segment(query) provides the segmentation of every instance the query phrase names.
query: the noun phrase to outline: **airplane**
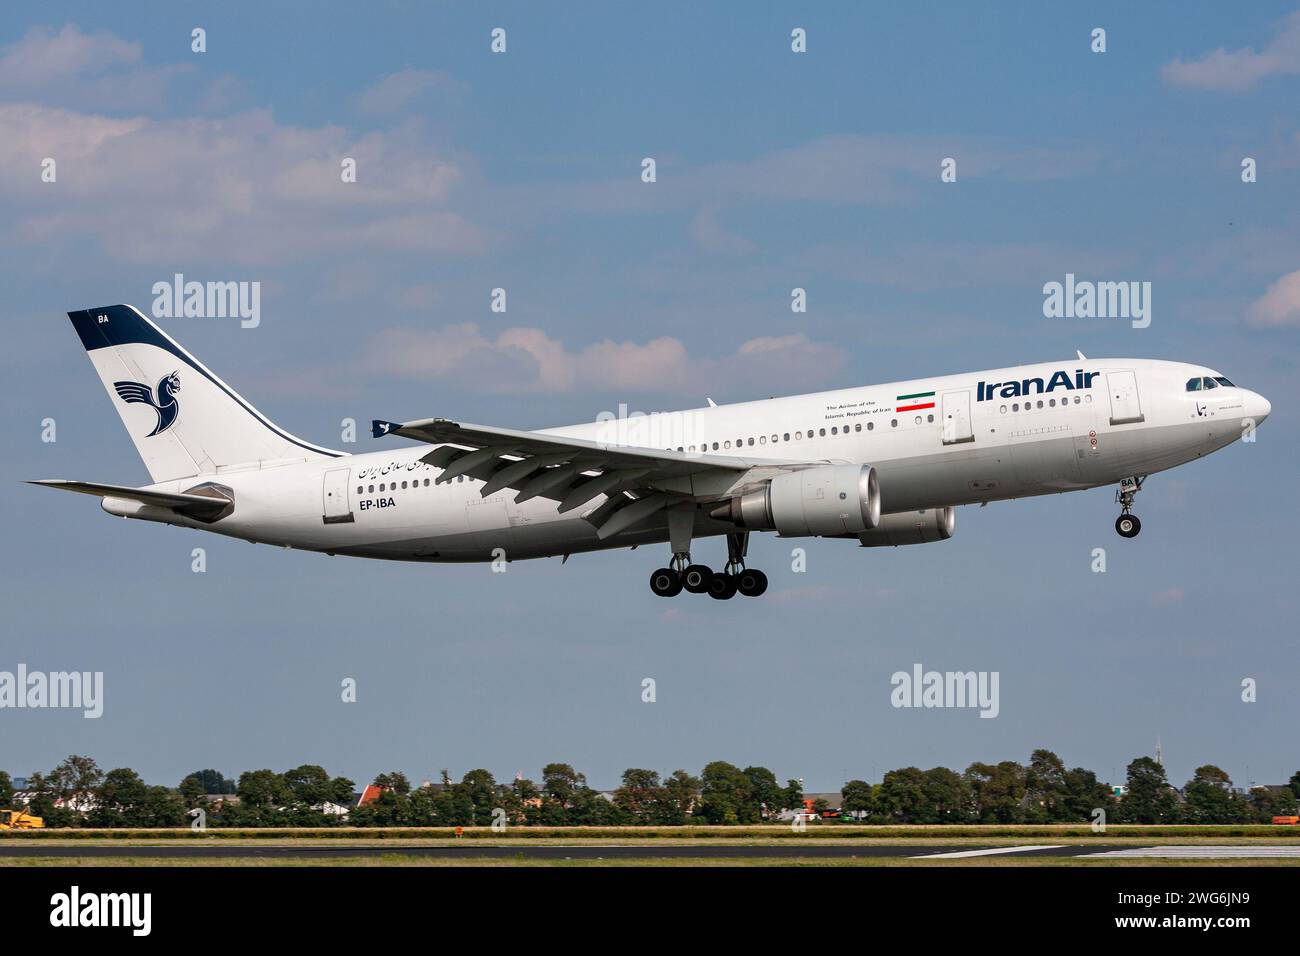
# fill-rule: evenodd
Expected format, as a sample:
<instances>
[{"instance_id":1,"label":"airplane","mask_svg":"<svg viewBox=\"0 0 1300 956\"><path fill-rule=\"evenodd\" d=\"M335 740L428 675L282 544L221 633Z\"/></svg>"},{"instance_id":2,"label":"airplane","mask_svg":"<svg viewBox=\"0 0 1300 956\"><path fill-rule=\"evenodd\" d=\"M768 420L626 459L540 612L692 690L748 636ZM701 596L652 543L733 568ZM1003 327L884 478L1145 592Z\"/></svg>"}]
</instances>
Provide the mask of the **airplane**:
<instances>
[{"instance_id":1,"label":"airplane","mask_svg":"<svg viewBox=\"0 0 1300 956\"><path fill-rule=\"evenodd\" d=\"M1204 366L1162 360L1085 358L844 389L648 415L601 416L596 422L530 431L436 419L372 422L374 438L402 437L420 444L352 455L306 442L275 425L135 307L116 305L67 313L153 481L144 487L49 479L31 483L96 496L108 514L212 532L253 542L338 555L425 562L499 562L668 543L671 559L650 576L654 594L705 593L718 600L763 594L768 578L745 564L750 533L771 531L786 538L824 537L877 547L932 543L953 537L956 507L1118 484L1116 532L1131 539L1142 527L1131 507L1147 476L1196 460L1250 434L1272 411L1268 400ZM692 560L693 540L725 535L728 557L719 571Z\"/></svg>"}]
</instances>

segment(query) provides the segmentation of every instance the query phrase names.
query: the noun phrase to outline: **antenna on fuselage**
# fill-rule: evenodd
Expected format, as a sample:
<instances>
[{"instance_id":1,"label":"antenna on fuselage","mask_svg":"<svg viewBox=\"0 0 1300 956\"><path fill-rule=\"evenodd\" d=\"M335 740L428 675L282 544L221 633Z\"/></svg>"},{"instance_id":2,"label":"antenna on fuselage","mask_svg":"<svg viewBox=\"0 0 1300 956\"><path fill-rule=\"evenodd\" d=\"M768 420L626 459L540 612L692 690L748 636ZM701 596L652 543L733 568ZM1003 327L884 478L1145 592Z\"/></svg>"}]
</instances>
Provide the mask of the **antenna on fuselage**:
<instances>
[{"instance_id":1,"label":"antenna on fuselage","mask_svg":"<svg viewBox=\"0 0 1300 956\"><path fill-rule=\"evenodd\" d=\"M1087 361L1087 357L1083 354L1081 350L1076 350L1077 358L1081 361Z\"/></svg>"}]
</instances>

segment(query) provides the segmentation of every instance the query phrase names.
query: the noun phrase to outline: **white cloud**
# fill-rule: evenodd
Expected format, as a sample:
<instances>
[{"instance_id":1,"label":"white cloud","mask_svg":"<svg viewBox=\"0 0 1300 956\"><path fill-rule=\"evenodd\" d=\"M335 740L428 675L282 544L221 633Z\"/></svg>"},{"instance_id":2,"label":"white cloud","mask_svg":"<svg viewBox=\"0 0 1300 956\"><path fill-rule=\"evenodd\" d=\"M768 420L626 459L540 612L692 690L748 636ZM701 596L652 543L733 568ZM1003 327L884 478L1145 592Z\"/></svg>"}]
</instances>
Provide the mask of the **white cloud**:
<instances>
[{"instance_id":1,"label":"white cloud","mask_svg":"<svg viewBox=\"0 0 1300 956\"><path fill-rule=\"evenodd\" d=\"M689 225L688 231L692 239L700 246L708 251L735 254L746 254L753 251L755 247L754 243L725 229L718 221L718 206L711 204L704 207L694 216Z\"/></svg>"},{"instance_id":2,"label":"white cloud","mask_svg":"<svg viewBox=\"0 0 1300 956\"><path fill-rule=\"evenodd\" d=\"M1219 48L1195 60L1187 61L1178 58L1162 67L1162 78L1172 85L1197 89L1225 92L1244 92L1268 77L1300 74L1300 11L1289 15L1279 23L1276 35L1264 50L1246 48L1230 51Z\"/></svg>"},{"instance_id":3,"label":"white cloud","mask_svg":"<svg viewBox=\"0 0 1300 956\"><path fill-rule=\"evenodd\" d=\"M1095 277L1132 271L1132 262L1121 252L1064 246L1052 241L1009 242L990 240L940 240L924 242L873 239L819 244L795 256L796 266L815 274L826 274L840 279L921 290L968 288L1013 287L1039 289L1045 281L1062 279L1066 272Z\"/></svg>"},{"instance_id":4,"label":"white cloud","mask_svg":"<svg viewBox=\"0 0 1300 956\"><path fill-rule=\"evenodd\" d=\"M1024 148L990 137L879 134L875 135L830 135L744 159L691 166L666 156L658 157L656 184L641 183L639 159L628 164L628 172L618 178L574 183L531 184L515 188L508 207L548 211L556 206L596 213L661 212L667 209L704 209L704 218L692 226L696 238L709 238L709 216L724 206L778 202L805 202L851 205L876 205L902 202L939 183L940 161L947 156L957 158L959 177L992 177L1026 181L1065 178L1096 167L1099 154L1089 149Z\"/></svg>"},{"instance_id":5,"label":"white cloud","mask_svg":"<svg viewBox=\"0 0 1300 956\"><path fill-rule=\"evenodd\" d=\"M413 69L406 69L387 76L358 94L354 100L355 107L362 112L376 114L396 113L410 108L429 94L440 93L446 96L458 96L464 88L445 72Z\"/></svg>"},{"instance_id":6,"label":"white cloud","mask_svg":"<svg viewBox=\"0 0 1300 956\"><path fill-rule=\"evenodd\" d=\"M1153 605L1157 607L1168 607L1182 604L1186 596L1184 588L1180 586L1175 586L1152 594L1151 599Z\"/></svg>"},{"instance_id":7,"label":"white cloud","mask_svg":"<svg viewBox=\"0 0 1300 956\"><path fill-rule=\"evenodd\" d=\"M142 44L124 40L108 32L85 34L74 24L67 24L56 32L48 28L33 28L21 39L0 50L0 89L6 102L27 101L92 109L149 110L162 107L174 78L194 71L194 65L145 66L142 62Z\"/></svg>"},{"instance_id":8,"label":"white cloud","mask_svg":"<svg viewBox=\"0 0 1300 956\"><path fill-rule=\"evenodd\" d=\"M339 126L299 127L278 124L268 111L253 111L222 118L158 119L139 117L123 119L27 104L0 105L0 202L14 203L8 222L12 240L58 244L93 236L109 256L120 261L182 266L186 257L223 257L239 263L263 264L364 247L396 252L455 255L482 251L488 236L449 205L462 179L462 168L406 128L355 138ZM340 161L349 155L358 161L357 183L342 183ZM58 182L44 184L39 176L44 156L57 160Z\"/></svg>"},{"instance_id":9,"label":"white cloud","mask_svg":"<svg viewBox=\"0 0 1300 956\"><path fill-rule=\"evenodd\" d=\"M664 336L644 343L601 340L574 352L539 328L513 327L492 336L470 322L434 329L393 328L382 331L369 344L364 363L369 373L421 380L443 380L477 392L516 394L587 392L679 395L684 392L751 396L753 381L781 381L785 390L828 384L844 369L847 360L837 347L812 342L803 334L748 340L730 355L714 358L693 356L679 339Z\"/></svg>"},{"instance_id":10,"label":"white cloud","mask_svg":"<svg viewBox=\"0 0 1300 956\"><path fill-rule=\"evenodd\" d=\"M1283 276L1269 286L1264 295L1253 303L1248 314L1248 321L1253 325L1264 327L1300 326L1300 269Z\"/></svg>"}]
</instances>

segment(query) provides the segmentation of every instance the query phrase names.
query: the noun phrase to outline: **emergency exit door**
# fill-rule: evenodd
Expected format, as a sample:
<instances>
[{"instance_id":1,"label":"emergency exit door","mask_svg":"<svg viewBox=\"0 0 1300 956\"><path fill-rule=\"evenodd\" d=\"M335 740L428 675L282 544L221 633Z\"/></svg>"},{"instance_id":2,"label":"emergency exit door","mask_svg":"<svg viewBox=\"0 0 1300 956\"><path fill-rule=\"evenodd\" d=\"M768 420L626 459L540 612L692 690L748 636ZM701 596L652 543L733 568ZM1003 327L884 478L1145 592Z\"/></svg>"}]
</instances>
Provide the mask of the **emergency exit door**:
<instances>
[{"instance_id":1,"label":"emergency exit door","mask_svg":"<svg viewBox=\"0 0 1300 956\"><path fill-rule=\"evenodd\" d=\"M968 389L944 393L941 402L943 444L947 445L974 441L971 415L971 394Z\"/></svg>"},{"instance_id":2,"label":"emergency exit door","mask_svg":"<svg viewBox=\"0 0 1300 956\"><path fill-rule=\"evenodd\" d=\"M340 468L327 471L323 479L323 520L324 524L354 522L354 517L350 505L348 488L350 468Z\"/></svg>"},{"instance_id":3,"label":"emergency exit door","mask_svg":"<svg viewBox=\"0 0 1300 956\"><path fill-rule=\"evenodd\" d=\"M1135 371L1118 371L1107 373L1107 380L1111 407L1110 424L1115 425L1142 422L1144 418L1140 402Z\"/></svg>"}]
</instances>

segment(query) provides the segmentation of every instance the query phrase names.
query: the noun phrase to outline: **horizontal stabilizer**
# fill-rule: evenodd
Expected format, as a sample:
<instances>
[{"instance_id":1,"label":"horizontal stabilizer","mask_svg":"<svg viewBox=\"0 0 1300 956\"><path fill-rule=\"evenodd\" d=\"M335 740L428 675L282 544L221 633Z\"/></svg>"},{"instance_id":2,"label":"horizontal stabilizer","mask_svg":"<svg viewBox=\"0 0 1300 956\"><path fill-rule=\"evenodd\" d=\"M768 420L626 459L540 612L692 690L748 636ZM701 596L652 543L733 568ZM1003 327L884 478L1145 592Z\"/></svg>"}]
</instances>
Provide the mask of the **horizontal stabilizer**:
<instances>
[{"instance_id":1,"label":"horizontal stabilizer","mask_svg":"<svg viewBox=\"0 0 1300 956\"><path fill-rule=\"evenodd\" d=\"M185 515L200 519L212 516L231 506L231 499L224 495L218 497L211 493L207 494L172 493L124 486L68 480L48 479L28 481L31 484L95 496L103 498L118 498L171 509Z\"/></svg>"}]
</instances>

